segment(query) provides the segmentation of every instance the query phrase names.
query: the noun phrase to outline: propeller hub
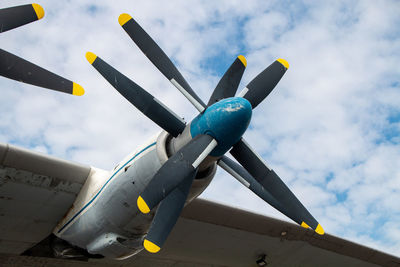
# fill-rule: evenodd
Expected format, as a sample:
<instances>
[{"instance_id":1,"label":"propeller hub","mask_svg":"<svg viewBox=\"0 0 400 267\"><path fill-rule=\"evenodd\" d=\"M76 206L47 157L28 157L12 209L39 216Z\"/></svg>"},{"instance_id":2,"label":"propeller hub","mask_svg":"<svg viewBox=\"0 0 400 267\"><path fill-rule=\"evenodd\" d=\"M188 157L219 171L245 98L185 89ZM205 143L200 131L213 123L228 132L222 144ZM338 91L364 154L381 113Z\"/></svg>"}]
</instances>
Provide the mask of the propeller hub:
<instances>
[{"instance_id":1,"label":"propeller hub","mask_svg":"<svg viewBox=\"0 0 400 267\"><path fill-rule=\"evenodd\" d=\"M215 138L219 145L209 154L212 156L221 156L225 153L235 144L239 141L249 125L252 113L252 107L249 101L240 97L233 97L224 99L208 107L204 112L193 119L190 126L190 130L192 138L200 134L207 134Z\"/></svg>"}]
</instances>

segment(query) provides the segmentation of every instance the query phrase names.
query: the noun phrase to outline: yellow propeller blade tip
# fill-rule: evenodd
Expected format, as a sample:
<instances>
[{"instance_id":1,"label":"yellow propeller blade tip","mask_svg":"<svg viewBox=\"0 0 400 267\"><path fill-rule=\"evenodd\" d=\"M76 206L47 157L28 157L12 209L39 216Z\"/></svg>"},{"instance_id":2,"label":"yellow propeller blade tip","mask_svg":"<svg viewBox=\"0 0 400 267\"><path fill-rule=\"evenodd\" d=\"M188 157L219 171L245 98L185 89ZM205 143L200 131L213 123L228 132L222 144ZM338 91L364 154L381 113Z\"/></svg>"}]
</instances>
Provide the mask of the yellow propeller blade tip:
<instances>
[{"instance_id":1,"label":"yellow propeller blade tip","mask_svg":"<svg viewBox=\"0 0 400 267\"><path fill-rule=\"evenodd\" d=\"M289 63L284 59L280 58L276 60L279 62L287 69L289 68Z\"/></svg>"},{"instance_id":2,"label":"yellow propeller blade tip","mask_svg":"<svg viewBox=\"0 0 400 267\"><path fill-rule=\"evenodd\" d=\"M307 229L310 228L309 225L308 225L304 222L302 222L301 225L302 227Z\"/></svg>"},{"instance_id":3,"label":"yellow propeller blade tip","mask_svg":"<svg viewBox=\"0 0 400 267\"><path fill-rule=\"evenodd\" d=\"M86 58L90 64L94 64L92 63L96 60L97 56L93 53L91 52L87 52L86 54Z\"/></svg>"},{"instance_id":4,"label":"yellow propeller blade tip","mask_svg":"<svg viewBox=\"0 0 400 267\"><path fill-rule=\"evenodd\" d=\"M73 83L73 89L72 94L78 96L82 96L85 92L82 86L74 82Z\"/></svg>"},{"instance_id":5,"label":"yellow propeller blade tip","mask_svg":"<svg viewBox=\"0 0 400 267\"><path fill-rule=\"evenodd\" d=\"M238 58L243 64L246 68L247 67L247 63L246 59L243 55L239 55Z\"/></svg>"},{"instance_id":6,"label":"yellow propeller blade tip","mask_svg":"<svg viewBox=\"0 0 400 267\"><path fill-rule=\"evenodd\" d=\"M143 245L146 250L151 253L156 253L160 251L160 247L156 245L150 241L146 239L145 238Z\"/></svg>"},{"instance_id":7,"label":"yellow propeller blade tip","mask_svg":"<svg viewBox=\"0 0 400 267\"><path fill-rule=\"evenodd\" d=\"M128 14L124 13L120 15L118 19L120 25L122 26L126 23L131 19L133 18Z\"/></svg>"},{"instance_id":8,"label":"yellow propeller blade tip","mask_svg":"<svg viewBox=\"0 0 400 267\"><path fill-rule=\"evenodd\" d=\"M324 233L324 230L320 224L318 224L317 229L316 227L315 232L319 234L320 235L324 235L325 231Z\"/></svg>"},{"instance_id":9,"label":"yellow propeller blade tip","mask_svg":"<svg viewBox=\"0 0 400 267\"><path fill-rule=\"evenodd\" d=\"M141 196L139 196L137 200L137 204L138 208L142 213L146 214L150 212L150 210L148 206Z\"/></svg>"},{"instance_id":10,"label":"yellow propeller blade tip","mask_svg":"<svg viewBox=\"0 0 400 267\"><path fill-rule=\"evenodd\" d=\"M34 3L33 5L32 3L32 6L38 18L38 20L39 20L43 18L45 13L43 7L38 4Z\"/></svg>"}]
</instances>

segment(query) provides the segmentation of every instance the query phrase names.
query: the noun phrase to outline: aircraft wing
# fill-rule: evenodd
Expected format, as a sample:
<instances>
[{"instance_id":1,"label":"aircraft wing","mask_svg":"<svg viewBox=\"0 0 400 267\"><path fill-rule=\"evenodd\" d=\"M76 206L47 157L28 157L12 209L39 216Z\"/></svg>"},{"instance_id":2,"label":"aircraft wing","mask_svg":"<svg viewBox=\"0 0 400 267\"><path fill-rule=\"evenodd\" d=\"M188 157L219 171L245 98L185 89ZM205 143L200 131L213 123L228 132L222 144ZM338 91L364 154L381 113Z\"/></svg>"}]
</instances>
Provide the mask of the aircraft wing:
<instances>
[{"instance_id":1,"label":"aircraft wing","mask_svg":"<svg viewBox=\"0 0 400 267\"><path fill-rule=\"evenodd\" d=\"M400 258L395 257L342 239L328 234L321 236L310 230L302 228L294 224L200 199L196 199L186 207L163 248L159 253L153 254L143 251L137 255L124 261L97 259L90 259L87 263L62 259L40 258L40 263L61 266L90 266L94 263L98 266L209 266L257 266L256 261L261 259L265 254L265 262L271 266L400 266ZM18 256L50 235L56 225L68 211L88 176L92 174L95 168L59 159L6 144L0 144L0 262L8 266L38 262L34 257Z\"/></svg>"},{"instance_id":2,"label":"aircraft wing","mask_svg":"<svg viewBox=\"0 0 400 267\"><path fill-rule=\"evenodd\" d=\"M90 259L87 264L57 259L41 259L41 263L54 264L61 266L103 266L158 267L165 266L183 267L228 266L256 266L289 267L296 266L309 267L320 266L335 267L340 266L363 267L381 266L400 267L400 258L327 234L318 236L314 231L302 228L295 224L211 202L201 199L196 199L186 207L160 253L153 254L143 251L137 255L123 261L119 261L103 259ZM13 263L26 262L30 259L9 256L2 258L7 262ZM265 265L262 261L257 264L257 260L264 259Z\"/></svg>"},{"instance_id":3,"label":"aircraft wing","mask_svg":"<svg viewBox=\"0 0 400 267\"><path fill-rule=\"evenodd\" d=\"M341 266L400 266L400 258L395 257L361 245L327 234L320 236L310 229L305 229L295 224L211 202L201 199L196 199L186 207L162 250L154 256L144 251L139 254L143 259L143 263L153 259L155 264L161 259L175 267L172 263L184 266L257 266L256 261L266 254L265 261L270 266L330 266L334 267Z\"/></svg>"},{"instance_id":4,"label":"aircraft wing","mask_svg":"<svg viewBox=\"0 0 400 267\"><path fill-rule=\"evenodd\" d=\"M91 171L91 167L78 164L56 158L10 145L0 143L0 253L20 254L47 237L72 205L83 184Z\"/></svg>"}]
</instances>

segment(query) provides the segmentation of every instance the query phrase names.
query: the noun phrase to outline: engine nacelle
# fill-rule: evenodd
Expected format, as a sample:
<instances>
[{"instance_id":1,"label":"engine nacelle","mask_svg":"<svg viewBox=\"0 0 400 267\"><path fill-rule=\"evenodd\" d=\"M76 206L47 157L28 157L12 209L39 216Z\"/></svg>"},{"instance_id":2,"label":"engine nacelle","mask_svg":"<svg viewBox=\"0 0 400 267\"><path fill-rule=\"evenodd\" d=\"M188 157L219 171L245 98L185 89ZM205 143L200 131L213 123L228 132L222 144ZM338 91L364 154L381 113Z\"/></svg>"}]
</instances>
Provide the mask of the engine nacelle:
<instances>
[{"instance_id":1,"label":"engine nacelle","mask_svg":"<svg viewBox=\"0 0 400 267\"><path fill-rule=\"evenodd\" d=\"M137 207L137 198L161 167L175 151L171 151L169 147L177 148L172 141L178 140L182 143L184 134L176 139L171 137L168 133L163 132L129 155L110 172L105 172L93 168L69 212L53 231L56 236L75 246L85 249L92 254L97 254L116 259L123 259L135 255L143 249L142 243L152 222L156 209L147 214L141 213ZM216 161L211 161L199 167L197 175L193 182L186 204L202 193L212 180L216 172Z\"/></svg>"}]
</instances>

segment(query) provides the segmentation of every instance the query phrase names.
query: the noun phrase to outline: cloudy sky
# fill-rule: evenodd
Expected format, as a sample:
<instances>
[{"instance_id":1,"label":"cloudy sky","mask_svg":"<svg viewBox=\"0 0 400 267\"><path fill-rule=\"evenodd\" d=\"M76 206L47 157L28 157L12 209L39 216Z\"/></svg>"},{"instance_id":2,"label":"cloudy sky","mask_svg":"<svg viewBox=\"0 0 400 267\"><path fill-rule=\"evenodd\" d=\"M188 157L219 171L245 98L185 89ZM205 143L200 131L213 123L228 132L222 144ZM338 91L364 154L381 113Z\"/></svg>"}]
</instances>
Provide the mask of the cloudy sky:
<instances>
[{"instance_id":1,"label":"cloudy sky","mask_svg":"<svg viewBox=\"0 0 400 267\"><path fill-rule=\"evenodd\" d=\"M240 53L247 58L248 65L239 90L277 58L285 58L291 66L279 84L266 100L254 110L251 125L244 136L282 178L329 233L385 251L400 256L400 76L400 2L396 1L225 1L91 1L77 0L63 1L37 0L47 11L44 19L0 35L0 47L53 71L82 85L87 92L83 97L76 97L19 83L0 77L0 141L47 153L62 158L109 169L160 129L118 94L86 61L85 52L92 51L135 81L189 122L197 113L187 100L173 87L140 51L118 24L118 14L129 13L142 25L172 59L184 76L200 96L206 102L220 77ZM220 170L202 197L267 215L287 220L224 172ZM30 3L18 0L6 0L0 2L0 8Z\"/></svg>"}]
</instances>

